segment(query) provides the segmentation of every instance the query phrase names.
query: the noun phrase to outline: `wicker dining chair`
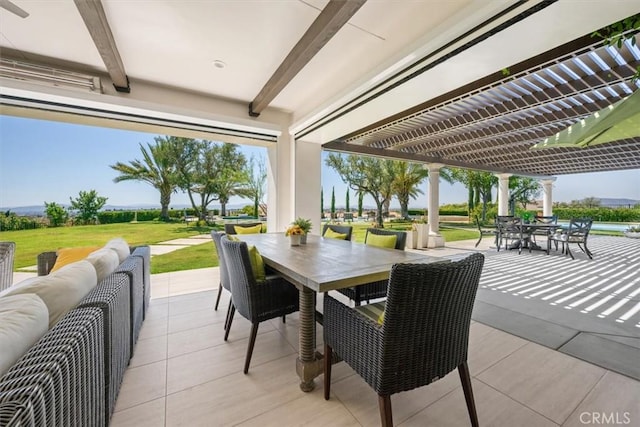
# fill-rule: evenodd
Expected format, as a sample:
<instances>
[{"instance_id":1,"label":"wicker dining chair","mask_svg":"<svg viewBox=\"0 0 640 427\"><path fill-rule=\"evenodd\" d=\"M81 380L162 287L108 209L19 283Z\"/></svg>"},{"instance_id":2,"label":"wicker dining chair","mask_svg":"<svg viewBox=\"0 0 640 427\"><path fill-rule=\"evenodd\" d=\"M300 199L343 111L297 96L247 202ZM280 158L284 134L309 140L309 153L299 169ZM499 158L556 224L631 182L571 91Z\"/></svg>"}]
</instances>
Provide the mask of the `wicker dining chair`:
<instances>
[{"instance_id":1,"label":"wicker dining chair","mask_svg":"<svg viewBox=\"0 0 640 427\"><path fill-rule=\"evenodd\" d=\"M12 285L13 279L14 256L15 256L16 245L15 242L0 242L0 291L5 289Z\"/></svg>"},{"instance_id":2,"label":"wicker dining chair","mask_svg":"<svg viewBox=\"0 0 640 427\"><path fill-rule=\"evenodd\" d=\"M373 299L386 297L387 291L388 280L383 280L352 287L340 289L337 291L354 301L356 306L360 306L363 301L369 301ZM393 235L397 236L395 247L396 250L405 250L407 234L403 231L397 231L373 228L368 228L365 237L365 245L370 234L377 235L384 235L386 236Z\"/></svg>"},{"instance_id":3,"label":"wicker dining chair","mask_svg":"<svg viewBox=\"0 0 640 427\"><path fill-rule=\"evenodd\" d=\"M223 289L225 289L229 292L231 292L231 285L229 280L228 271L221 243L221 240L225 233L221 232L212 231L211 234L216 250L218 258L220 281L214 310L217 311ZM225 332L231 326L229 320L231 309L234 302L230 299L225 320L224 327Z\"/></svg>"},{"instance_id":4,"label":"wicker dining chair","mask_svg":"<svg viewBox=\"0 0 640 427\"><path fill-rule=\"evenodd\" d=\"M345 240L350 241L351 241L352 237L352 233L353 227L351 226L346 226L331 224L324 224L323 227L322 232L322 236L324 236L328 229L329 229L336 233L342 234L346 234Z\"/></svg>"},{"instance_id":5,"label":"wicker dining chair","mask_svg":"<svg viewBox=\"0 0 640 427\"><path fill-rule=\"evenodd\" d=\"M237 224L231 223L226 223L224 224L225 232L226 234L233 235L237 234L235 227L240 227L247 228L254 227L258 225L262 225L262 223L260 222L254 222L248 223L238 223Z\"/></svg>"},{"instance_id":6,"label":"wicker dining chair","mask_svg":"<svg viewBox=\"0 0 640 427\"><path fill-rule=\"evenodd\" d=\"M222 251L224 255L231 287L232 300L233 304L229 315L228 326L225 333L225 340L227 340L234 315L236 311L252 323L252 327L248 345L244 368L244 374L248 373L259 324L261 322L289 314L299 310L299 297L298 290L290 283L280 276L268 276L265 282L257 283L253 275L247 244L240 241L231 241L225 235L221 239Z\"/></svg>"},{"instance_id":7,"label":"wicker dining chair","mask_svg":"<svg viewBox=\"0 0 640 427\"><path fill-rule=\"evenodd\" d=\"M324 298L324 396L327 401L330 396L331 374L331 364L334 352L363 378L378 394L380 415L383 426L393 426L390 395L424 386L444 377L454 369L458 369L472 426L478 426L478 422L467 361L471 315L484 261L484 254L476 253L460 261L448 263L420 264L397 264L392 267L387 298L382 323L365 315L361 309L348 307L327 294Z\"/></svg>"}]
</instances>

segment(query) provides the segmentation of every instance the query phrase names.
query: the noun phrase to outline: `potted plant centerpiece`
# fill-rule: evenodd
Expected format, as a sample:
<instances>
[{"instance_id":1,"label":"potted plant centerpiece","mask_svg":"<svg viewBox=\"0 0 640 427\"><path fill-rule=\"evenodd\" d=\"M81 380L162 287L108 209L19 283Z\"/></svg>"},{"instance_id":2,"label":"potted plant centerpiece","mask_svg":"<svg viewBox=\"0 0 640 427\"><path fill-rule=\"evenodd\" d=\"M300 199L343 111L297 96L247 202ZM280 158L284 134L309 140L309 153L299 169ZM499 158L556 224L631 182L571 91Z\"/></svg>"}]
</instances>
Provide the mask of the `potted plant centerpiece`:
<instances>
[{"instance_id":1,"label":"potted plant centerpiece","mask_svg":"<svg viewBox=\"0 0 640 427\"><path fill-rule=\"evenodd\" d=\"M311 231L312 227L312 225L311 220L299 217L291 224L294 226L298 226L303 232L301 239L301 244L306 244L307 238L307 234Z\"/></svg>"},{"instance_id":2,"label":"potted plant centerpiece","mask_svg":"<svg viewBox=\"0 0 640 427\"><path fill-rule=\"evenodd\" d=\"M290 237L290 242L291 246L299 246L301 241L301 237L304 233L304 232L300 226L296 225L292 225L286 230L285 235Z\"/></svg>"}]
</instances>

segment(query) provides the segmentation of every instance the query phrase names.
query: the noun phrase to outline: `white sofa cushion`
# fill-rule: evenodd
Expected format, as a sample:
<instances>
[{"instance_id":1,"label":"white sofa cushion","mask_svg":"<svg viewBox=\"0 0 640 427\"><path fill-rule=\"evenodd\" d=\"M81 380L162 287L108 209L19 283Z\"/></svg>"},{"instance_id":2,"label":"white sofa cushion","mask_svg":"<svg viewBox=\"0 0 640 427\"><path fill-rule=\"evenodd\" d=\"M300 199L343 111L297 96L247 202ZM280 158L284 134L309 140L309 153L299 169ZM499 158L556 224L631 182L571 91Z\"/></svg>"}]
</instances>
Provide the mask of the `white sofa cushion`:
<instances>
[{"instance_id":1,"label":"white sofa cushion","mask_svg":"<svg viewBox=\"0 0 640 427\"><path fill-rule=\"evenodd\" d=\"M104 248L109 248L114 250L118 253L119 263L121 263L130 255L130 249L128 244L123 238L119 237L118 238L114 238L107 242Z\"/></svg>"},{"instance_id":2,"label":"white sofa cushion","mask_svg":"<svg viewBox=\"0 0 640 427\"><path fill-rule=\"evenodd\" d=\"M46 333L48 329L49 315L47 307L40 297L35 294L18 295L0 297L0 377Z\"/></svg>"},{"instance_id":3,"label":"white sofa cushion","mask_svg":"<svg viewBox=\"0 0 640 427\"><path fill-rule=\"evenodd\" d=\"M90 253L85 260L91 263L95 268L97 275L97 282L100 283L104 278L113 273L120 263L118 255L115 250L108 248L103 248Z\"/></svg>"},{"instance_id":4,"label":"white sofa cushion","mask_svg":"<svg viewBox=\"0 0 640 427\"><path fill-rule=\"evenodd\" d=\"M45 276L40 276L27 279L11 287L7 295L30 294L37 294L45 303L49 312L49 328L53 327L65 314L76 306L97 284L97 273L92 264L85 259L65 266L55 272Z\"/></svg>"}]
</instances>

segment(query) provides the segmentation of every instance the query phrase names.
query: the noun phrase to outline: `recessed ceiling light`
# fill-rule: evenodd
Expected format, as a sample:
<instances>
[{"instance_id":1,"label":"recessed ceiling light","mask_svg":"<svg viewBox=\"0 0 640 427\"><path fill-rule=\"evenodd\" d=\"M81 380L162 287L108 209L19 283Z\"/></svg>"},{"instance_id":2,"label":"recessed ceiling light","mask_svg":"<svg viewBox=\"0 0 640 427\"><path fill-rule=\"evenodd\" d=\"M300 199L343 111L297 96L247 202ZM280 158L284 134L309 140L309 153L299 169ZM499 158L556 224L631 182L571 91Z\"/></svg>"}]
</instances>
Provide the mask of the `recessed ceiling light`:
<instances>
[{"instance_id":1,"label":"recessed ceiling light","mask_svg":"<svg viewBox=\"0 0 640 427\"><path fill-rule=\"evenodd\" d=\"M220 60L214 60L213 63L216 68L220 68L221 69L226 67L226 63Z\"/></svg>"}]
</instances>

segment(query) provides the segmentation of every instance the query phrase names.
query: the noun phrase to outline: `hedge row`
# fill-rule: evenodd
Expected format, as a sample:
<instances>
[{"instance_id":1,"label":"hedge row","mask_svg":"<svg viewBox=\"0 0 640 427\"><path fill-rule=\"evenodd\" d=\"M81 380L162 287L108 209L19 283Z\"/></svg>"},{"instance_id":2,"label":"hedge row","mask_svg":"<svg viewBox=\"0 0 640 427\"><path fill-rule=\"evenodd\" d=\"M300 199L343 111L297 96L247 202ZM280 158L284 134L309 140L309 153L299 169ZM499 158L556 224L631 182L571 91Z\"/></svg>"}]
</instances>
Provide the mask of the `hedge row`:
<instances>
[{"instance_id":1,"label":"hedge row","mask_svg":"<svg viewBox=\"0 0 640 427\"><path fill-rule=\"evenodd\" d=\"M467 216L469 212L465 209L442 209L442 207L439 211L439 215L456 216ZM428 209L408 209L408 214L411 216L428 216Z\"/></svg>"},{"instance_id":2,"label":"hedge row","mask_svg":"<svg viewBox=\"0 0 640 427\"><path fill-rule=\"evenodd\" d=\"M589 218L599 222L640 222L640 208L616 208L596 207L592 208L582 207L553 207L553 214L558 216L558 219L567 221L573 218ZM486 218L491 221L497 214L497 206L493 204L487 207ZM474 214L481 218L481 205L477 205L472 212L471 219L473 220ZM516 208L516 216L522 216L526 211L520 208ZM527 211L534 215L542 212Z\"/></svg>"},{"instance_id":3,"label":"hedge row","mask_svg":"<svg viewBox=\"0 0 640 427\"><path fill-rule=\"evenodd\" d=\"M121 223L130 222L134 220L141 221L147 221L158 220L160 217L161 209L150 209L148 210L126 211L127 210L117 211L103 211L98 213L98 217L99 223L104 224ZM174 209L168 211L170 218L178 220L183 219L186 213L187 216L195 216L195 210L192 208L178 210ZM217 215L219 210L215 209L208 212L211 214Z\"/></svg>"},{"instance_id":4,"label":"hedge row","mask_svg":"<svg viewBox=\"0 0 640 427\"><path fill-rule=\"evenodd\" d=\"M0 231L11 231L33 229L42 228L46 227L48 221L43 218L37 218L21 216L18 216L14 214L9 215L0 215Z\"/></svg>"},{"instance_id":5,"label":"hedge row","mask_svg":"<svg viewBox=\"0 0 640 427\"><path fill-rule=\"evenodd\" d=\"M640 221L640 208L610 208L600 207L588 208L568 207L564 208L558 207L554 207L553 210L554 215L557 215L559 219L568 220L572 218L585 217L591 218L595 221L608 222L635 222Z\"/></svg>"}]
</instances>

